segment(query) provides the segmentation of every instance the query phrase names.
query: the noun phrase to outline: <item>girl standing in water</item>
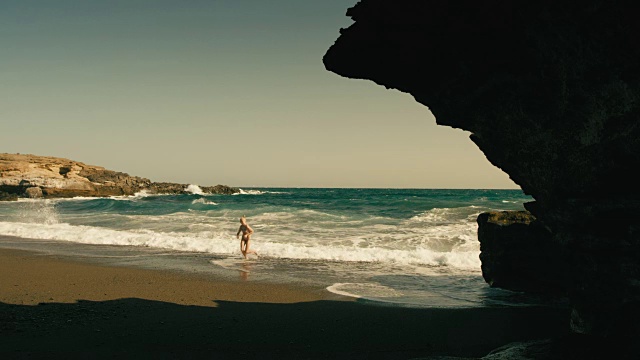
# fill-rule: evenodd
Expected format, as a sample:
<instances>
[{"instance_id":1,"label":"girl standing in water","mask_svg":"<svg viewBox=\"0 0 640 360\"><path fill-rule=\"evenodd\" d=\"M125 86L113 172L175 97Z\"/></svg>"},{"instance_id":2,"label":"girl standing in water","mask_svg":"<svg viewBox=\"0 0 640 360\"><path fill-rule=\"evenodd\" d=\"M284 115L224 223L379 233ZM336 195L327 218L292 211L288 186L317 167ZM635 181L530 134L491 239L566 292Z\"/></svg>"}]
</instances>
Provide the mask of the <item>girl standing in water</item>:
<instances>
[{"instance_id":1,"label":"girl standing in water","mask_svg":"<svg viewBox=\"0 0 640 360\"><path fill-rule=\"evenodd\" d=\"M241 224L237 233L237 238L240 238L240 234L242 233L242 238L240 244L241 251L245 259L247 259L249 254L253 254L257 255L257 251L249 250L249 246L250 238L254 231L251 227L247 224L245 216L243 216L239 219Z\"/></svg>"}]
</instances>

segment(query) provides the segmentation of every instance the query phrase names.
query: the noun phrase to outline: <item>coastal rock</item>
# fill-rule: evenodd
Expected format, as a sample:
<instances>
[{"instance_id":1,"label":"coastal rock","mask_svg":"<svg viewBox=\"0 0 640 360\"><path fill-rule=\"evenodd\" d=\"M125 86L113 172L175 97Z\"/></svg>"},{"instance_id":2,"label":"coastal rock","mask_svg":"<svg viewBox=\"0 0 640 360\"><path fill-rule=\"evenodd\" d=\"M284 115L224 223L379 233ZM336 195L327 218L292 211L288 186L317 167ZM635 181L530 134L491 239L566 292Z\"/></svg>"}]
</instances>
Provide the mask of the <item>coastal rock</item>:
<instances>
[{"instance_id":1,"label":"coastal rock","mask_svg":"<svg viewBox=\"0 0 640 360\"><path fill-rule=\"evenodd\" d=\"M58 198L82 196L91 197L130 195L143 191L156 194L178 194L187 193L188 184L168 183L155 183L148 179L106 169L102 167L90 165L68 159L42 156L19 154L0 154L0 192L8 195L0 196L0 200L6 199L11 200L18 197L45 198ZM216 194L230 194L239 192L239 189L222 185L203 187L203 193Z\"/></svg>"},{"instance_id":2,"label":"coastal rock","mask_svg":"<svg viewBox=\"0 0 640 360\"><path fill-rule=\"evenodd\" d=\"M26 189L25 189L24 193L26 197L31 198L39 198L43 197L43 193L41 188L36 186L32 187L30 187Z\"/></svg>"},{"instance_id":3,"label":"coastal rock","mask_svg":"<svg viewBox=\"0 0 640 360\"><path fill-rule=\"evenodd\" d=\"M632 170L640 167L640 48L635 34L640 33L638 3L627 0L610 2L591 0L577 2L564 0L535 2L462 0L458 1L362 0L346 12L355 22L340 32L340 36L323 58L326 69L345 77L371 80L378 84L410 94L420 103L430 108L438 124L470 131L470 137L491 163L506 172L535 201L524 205L550 233L552 240L566 256L568 290L572 311L570 326L572 332L607 338L620 337L635 339L640 336L640 196Z\"/></svg>"},{"instance_id":4,"label":"coastal rock","mask_svg":"<svg viewBox=\"0 0 640 360\"><path fill-rule=\"evenodd\" d=\"M162 182L158 182L149 185L146 189L147 193L158 194L184 194L188 193L186 185L182 184L170 183Z\"/></svg>"},{"instance_id":5,"label":"coastal rock","mask_svg":"<svg viewBox=\"0 0 640 360\"><path fill-rule=\"evenodd\" d=\"M17 201L18 199L18 198L17 194L9 193L2 191L0 191L0 201Z\"/></svg>"},{"instance_id":6,"label":"coastal rock","mask_svg":"<svg viewBox=\"0 0 640 360\"><path fill-rule=\"evenodd\" d=\"M566 295L566 263L563 257L560 246L554 242L550 233L529 211L494 211L480 214L477 219L478 227L478 239L480 243L480 258L482 263L481 268L484 280L491 286L516 291L562 295Z\"/></svg>"},{"instance_id":7,"label":"coastal rock","mask_svg":"<svg viewBox=\"0 0 640 360\"><path fill-rule=\"evenodd\" d=\"M238 188L231 187L224 185L217 185L213 186L205 186L201 187L204 193L209 194L225 194L229 195L234 194L239 192Z\"/></svg>"}]
</instances>

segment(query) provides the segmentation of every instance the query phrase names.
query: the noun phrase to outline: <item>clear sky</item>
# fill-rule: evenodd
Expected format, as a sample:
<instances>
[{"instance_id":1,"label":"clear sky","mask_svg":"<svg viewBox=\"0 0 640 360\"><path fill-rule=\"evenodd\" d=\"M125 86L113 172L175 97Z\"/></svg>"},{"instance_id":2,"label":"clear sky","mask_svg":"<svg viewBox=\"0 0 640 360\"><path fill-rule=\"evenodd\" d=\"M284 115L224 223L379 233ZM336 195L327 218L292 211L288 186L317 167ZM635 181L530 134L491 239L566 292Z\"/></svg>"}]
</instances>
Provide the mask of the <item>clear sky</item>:
<instances>
[{"instance_id":1,"label":"clear sky","mask_svg":"<svg viewBox=\"0 0 640 360\"><path fill-rule=\"evenodd\" d=\"M344 12L358 1L354 0L1 0L0 11L0 152L35 154L67 158L158 181L250 187L518 188L504 172L490 164L468 137L468 132L436 125L429 109L415 102L411 96L364 81L343 78L324 69L322 57L339 35L339 29L352 23Z\"/></svg>"}]
</instances>

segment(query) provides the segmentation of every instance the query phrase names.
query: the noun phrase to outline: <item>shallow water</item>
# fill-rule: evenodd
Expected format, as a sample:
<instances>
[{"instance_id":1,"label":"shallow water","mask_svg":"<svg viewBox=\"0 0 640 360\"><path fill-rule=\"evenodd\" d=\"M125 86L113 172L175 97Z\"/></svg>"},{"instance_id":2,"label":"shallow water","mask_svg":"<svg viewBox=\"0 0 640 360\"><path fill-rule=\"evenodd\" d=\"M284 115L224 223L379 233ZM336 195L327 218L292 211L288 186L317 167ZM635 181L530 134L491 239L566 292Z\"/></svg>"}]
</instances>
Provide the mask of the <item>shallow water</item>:
<instances>
[{"instance_id":1,"label":"shallow water","mask_svg":"<svg viewBox=\"0 0 640 360\"><path fill-rule=\"evenodd\" d=\"M289 282L322 286L336 293L401 306L452 307L509 306L556 304L556 300L543 299L488 287L481 277L476 217L480 212L491 210L522 210L524 202L532 200L518 190L349 189L245 189L238 195L201 195L194 184L189 195L150 196L144 193L129 197L81 198L54 200L30 200L0 203L0 234L37 240L4 240L1 246L25 247L72 256L89 257L119 264L202 272L254 281ZM255 233L252 238L252 248L258 251L260 258L242 259L236 234L242 214L246 216Z\"/></svg>"}]
</instances>

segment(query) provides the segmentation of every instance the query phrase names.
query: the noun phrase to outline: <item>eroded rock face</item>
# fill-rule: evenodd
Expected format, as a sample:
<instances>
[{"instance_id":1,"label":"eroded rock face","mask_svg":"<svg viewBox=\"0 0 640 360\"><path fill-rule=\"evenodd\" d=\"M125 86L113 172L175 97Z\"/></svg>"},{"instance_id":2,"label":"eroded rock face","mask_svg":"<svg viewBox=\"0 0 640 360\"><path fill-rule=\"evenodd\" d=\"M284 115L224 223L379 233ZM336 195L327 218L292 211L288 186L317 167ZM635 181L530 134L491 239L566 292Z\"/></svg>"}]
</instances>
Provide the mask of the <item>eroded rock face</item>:
<instances>
[{"instance_id":1,"label":"eroded rock face","mask_svg":"<svg viewBox=\"0 0 640 360\"><path fill-rule=\"evenodd\" d=\"M554 242L548 229L541 225L529 211L494 211L480 214L477 219L478 227L478 239L480 243L480 254L482 274L486 282L491 286L517 291L558 295L566 295L567 287L566 273L567 273L565 258L560 246Z\"/></svg>"},{"instance_id":2,"label":"eroded rock face","mask_svg":"<svg viewBox=\"0 0 640 360\"><path fill-rule=\"evenodd\" d=\"M175 194L188 193L186 184L152 182L148 179L129 175L125 173L108 170L102 167L90 165L62 158L20 154L0 154L0 192L6 194L0 197L0 200L15 200L18 196L36 198L42 197L47 198L73 197L80 196L107 196L132 195L141 191L159 194ZM202 188L204 193L228 194L237 193L239 189L222 185Z\"/></svg>"},{"instance_id":3,"label":"eroded rock face","mask_svg":"<svg viewBox=\"0 0 640 360\"><path fill-rule=\"evenodd\" d=\"M566 255L572 311L571 326L574 332L604 336L640 336L640 195L631 171L640 166L640 47L635 34L640 33L637 1L528 1L362 0L346 12L356 22L345 30L323 58L326 69L346 77L371 80L381 85L412 94L417 101L429 107L440 124L471 131L471 139L494 165L502 169L536 201L525 206L550 231L553 240Z\"/></svg>"}]
</instances>

